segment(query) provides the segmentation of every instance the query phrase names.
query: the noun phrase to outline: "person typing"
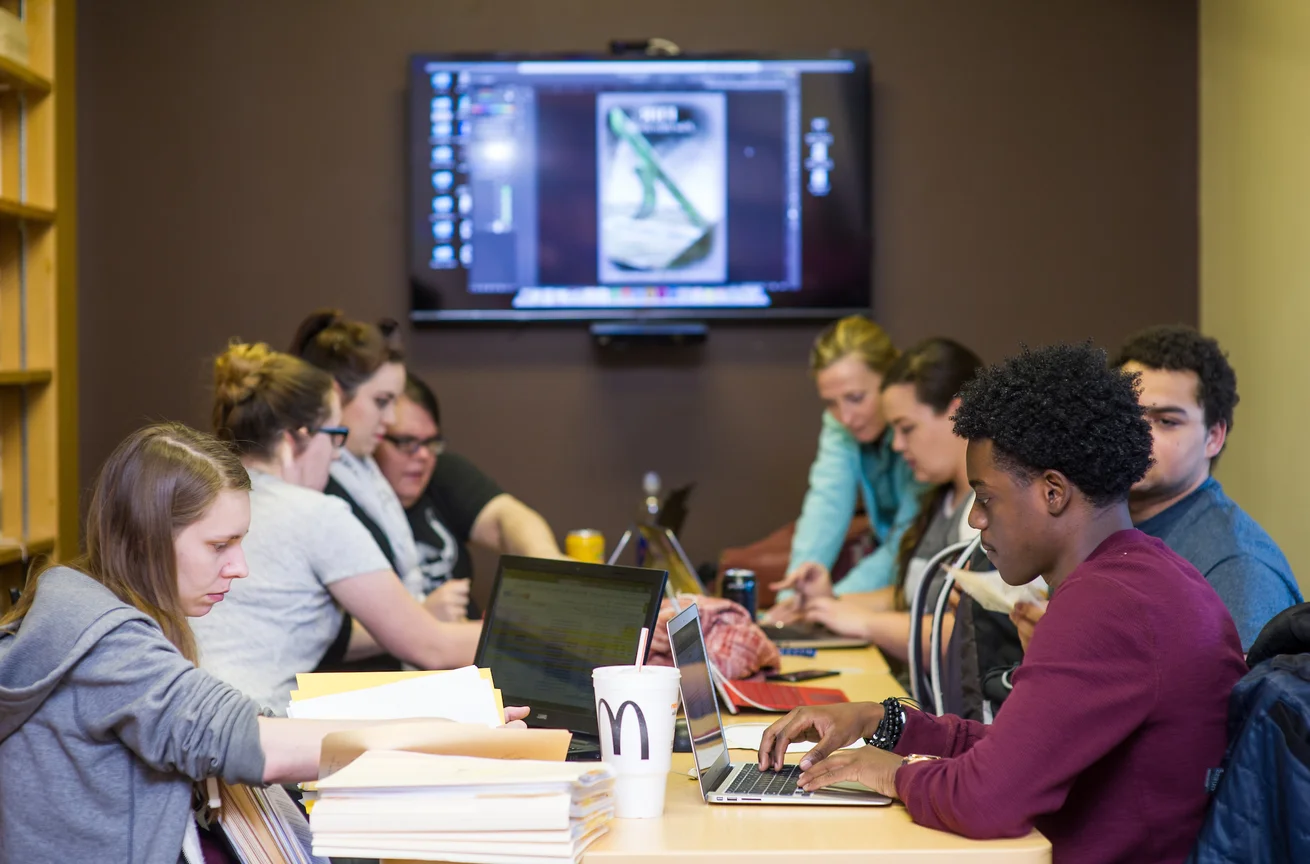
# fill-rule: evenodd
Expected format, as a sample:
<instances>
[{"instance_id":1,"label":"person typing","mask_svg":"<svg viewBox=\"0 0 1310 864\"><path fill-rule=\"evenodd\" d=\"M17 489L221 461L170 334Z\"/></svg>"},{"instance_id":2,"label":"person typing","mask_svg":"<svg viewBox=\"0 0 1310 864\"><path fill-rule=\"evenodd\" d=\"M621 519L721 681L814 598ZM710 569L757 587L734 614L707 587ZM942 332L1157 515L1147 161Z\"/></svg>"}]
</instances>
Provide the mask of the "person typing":
<instances>
[{"instance_id":1,"label":"person typing","mask_svg":"<svg viewBox=\"0 0 1310 864\"><path fill-rule=\"evenodd\" d=\"M1006 582L1018 586L1042 574L1053 589L1047 612L1014 679L1013 693L991 727L952 716L933 717L890 698L881 704L851 704L800 709L772 725L761 740L760 768L778 770L789 741L817 741L802 761L801 786L808 789L851 780L902 800L915 822L975 838L1014 837L1038 828L1051 842L1057 862L1184 861L1202 823L1206 806L1205 775L1224 756L1228 692L1245 671L1237 630L1224 604L1198 570L1159 541L1133 529L1126 500L1151 463L1151 433L1137 400L1136 377L1106 365L1104 354L1088 346L1057 346L1023 354L984 371L963 389L955 432L968 440L968 474L976 496L969 522L981 532L983 548ZM874 746L838 751L863 736Z\"/></svg>"}]
</instances>

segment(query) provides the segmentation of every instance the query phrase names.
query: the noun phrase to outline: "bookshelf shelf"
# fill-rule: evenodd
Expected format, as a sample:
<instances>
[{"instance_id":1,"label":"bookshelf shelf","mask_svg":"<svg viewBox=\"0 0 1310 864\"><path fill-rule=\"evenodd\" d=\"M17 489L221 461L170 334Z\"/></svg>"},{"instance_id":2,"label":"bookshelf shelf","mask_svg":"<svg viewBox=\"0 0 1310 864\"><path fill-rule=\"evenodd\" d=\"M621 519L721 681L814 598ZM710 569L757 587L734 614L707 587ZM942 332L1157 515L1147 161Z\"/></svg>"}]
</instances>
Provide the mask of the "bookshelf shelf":
<instances>
[{"instance_id":1,"label":"bookshelf shelf","mask_svg":"<svg viewBox=\"0 0 1310 864\"><path fill-rule=\"evenodd\" d=\"M0 566L11 564L20 564L30 560L35 556L52 553L55 547L55 541L53 537L45 537L29 540L24 548L17 545L0 542Z\"/></svg>"},{"instance_id":2,"label":"bookshelf shelf","mask_svg":"<svg viewBox=\"0 0 1310 864\"><path fill-rule=\"evenodd\" d=\"M54 210L29 204L0 196L0 219L6 218L41 224L50 224L54 222L56 215Z\"/></svg>"},{"instance_id":3,"label":"bookshelf shelf","mask_svg":"<svg viewBox=\"0 0 1310 864\"><path fill-rule=\"evenodd\" d=\"M20 90L30 94L43 95L51 93L54 82L25 65L11 59L0 56L0 90Z\"/></svg>"},{"instance_id":4,"label":"bookshelf shelf","mask_svg":"<svg viewBox=\"0 0 1310 864\"><path fill-rule=\"evenodd\" d=\"M5 369L0 369L0 386L16 386L39 385L51 382L54 374L48 369L21 369L17 370Z\"/></svg>"}]
</instances>

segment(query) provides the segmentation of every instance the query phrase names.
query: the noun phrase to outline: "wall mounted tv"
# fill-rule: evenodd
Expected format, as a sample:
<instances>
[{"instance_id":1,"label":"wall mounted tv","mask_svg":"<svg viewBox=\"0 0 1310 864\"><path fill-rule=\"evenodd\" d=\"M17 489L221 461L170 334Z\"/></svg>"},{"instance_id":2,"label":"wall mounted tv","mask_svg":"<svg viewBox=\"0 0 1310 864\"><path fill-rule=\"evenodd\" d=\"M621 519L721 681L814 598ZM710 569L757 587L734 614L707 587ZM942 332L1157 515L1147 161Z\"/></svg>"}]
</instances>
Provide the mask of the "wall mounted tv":
<instances>
[{"instance_id":1,"label":"wall mounted tv","mask_svg":"<svg viewBox=\"0 0 1310 864\"><path fill-rule=\"evenodd\" d=\"M871 307L871 179L870 64L863 52L836 52L812 57L718 56L662 58L433 55L412 56L409 77L409 203L411 314L414 321L633 320L833 317Z\"/></svg>"}]
</instances>

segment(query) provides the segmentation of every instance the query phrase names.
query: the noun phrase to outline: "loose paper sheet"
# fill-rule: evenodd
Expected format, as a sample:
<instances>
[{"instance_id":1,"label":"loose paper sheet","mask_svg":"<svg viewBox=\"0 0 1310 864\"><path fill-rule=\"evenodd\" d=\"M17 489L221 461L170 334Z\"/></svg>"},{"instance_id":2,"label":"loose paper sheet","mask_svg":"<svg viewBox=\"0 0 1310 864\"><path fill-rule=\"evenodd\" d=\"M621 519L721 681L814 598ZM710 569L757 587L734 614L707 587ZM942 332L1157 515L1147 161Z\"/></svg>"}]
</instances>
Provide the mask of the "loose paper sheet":
<instances>
[{"instance_id":1,"label":"loose paper sheet","mask_svg":"<svg viewBox=\"0 0 1310 864\"><path fill-rule=\"evenodd\" d=\"M955 578L957 585L987 610L998 613L1009 614L1018 602L1045 602L1047 598L1047 588L1044 580L1039 577L1022 586L1012 586L1004 582L997 571L978 572L963 570L948 566L944 569Z\"/></svg>"}]
</instances>

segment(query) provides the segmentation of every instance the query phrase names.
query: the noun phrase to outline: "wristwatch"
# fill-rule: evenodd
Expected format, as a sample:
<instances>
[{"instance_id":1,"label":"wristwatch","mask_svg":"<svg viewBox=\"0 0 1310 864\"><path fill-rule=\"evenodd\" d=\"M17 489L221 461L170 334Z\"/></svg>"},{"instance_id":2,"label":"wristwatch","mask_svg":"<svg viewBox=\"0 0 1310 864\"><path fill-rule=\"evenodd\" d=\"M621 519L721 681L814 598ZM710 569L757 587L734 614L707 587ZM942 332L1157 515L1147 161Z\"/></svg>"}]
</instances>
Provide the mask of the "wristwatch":
<instances>
[{"instance_id":1,"label":"wristwatch","mask_svg":"<svg viewBox=\"0 0 1310 864\"><path fill-rule=\"evenodd\" d=\"M933 755L917 754L912 754L904 757L901 761L901 766L903 767L914 763L941 759L942 757Z\"/></svg>"}]
</instances>

